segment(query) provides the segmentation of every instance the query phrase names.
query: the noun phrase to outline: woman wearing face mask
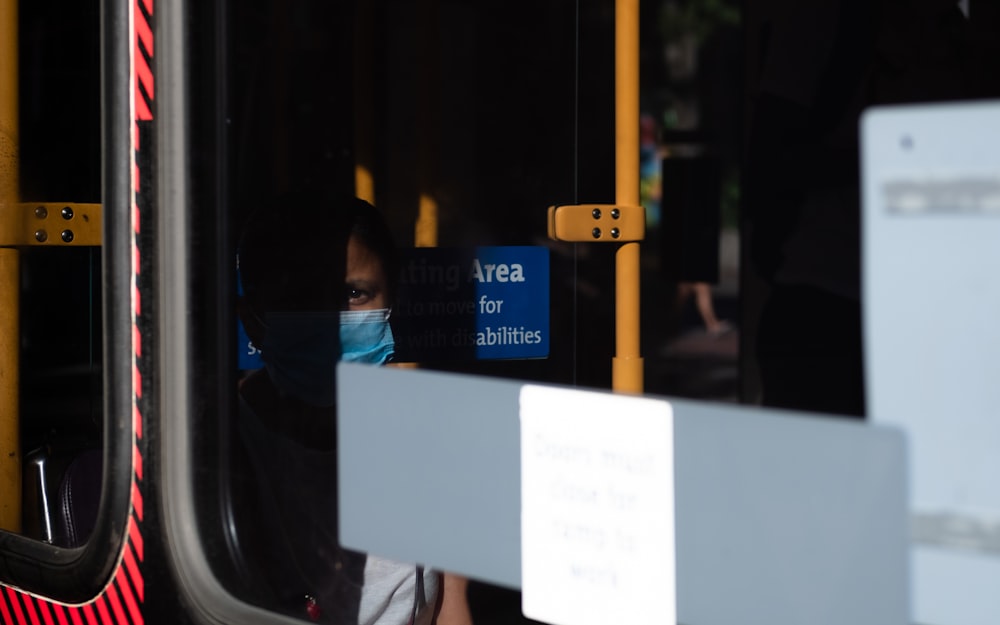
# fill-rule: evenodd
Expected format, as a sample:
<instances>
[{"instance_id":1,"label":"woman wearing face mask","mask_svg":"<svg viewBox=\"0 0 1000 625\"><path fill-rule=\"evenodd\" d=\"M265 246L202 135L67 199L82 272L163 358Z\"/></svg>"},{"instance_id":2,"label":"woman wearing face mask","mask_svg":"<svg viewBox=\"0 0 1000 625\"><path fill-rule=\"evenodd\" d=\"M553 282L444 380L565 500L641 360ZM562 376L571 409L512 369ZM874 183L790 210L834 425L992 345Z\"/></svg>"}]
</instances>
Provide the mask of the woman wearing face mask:
<instances>
[{"instance_id":1,"label":"woman wearing face mask","mask_svg":"<svg viewBox=\"0 0 1000 625\"><path fill-rule=\"evenodd\" d=\"M335 426L336 364L340 359L382 365L392 357L394 342L389 319L399 270L396 250L386 226L373 206L354 197L325 202L305 194L286 198L257 212L248 223L239 246L240 315L251 341L260 348L264 367L245 378L239 388L240 411L232 467L232 550L251 601L310 620L347 625L433 623L442 598L440 576L415 565L397 563L340 548L337 537ZM406 510L400 510L400 530L406 531Z\"/></svg>"}]
</instances>

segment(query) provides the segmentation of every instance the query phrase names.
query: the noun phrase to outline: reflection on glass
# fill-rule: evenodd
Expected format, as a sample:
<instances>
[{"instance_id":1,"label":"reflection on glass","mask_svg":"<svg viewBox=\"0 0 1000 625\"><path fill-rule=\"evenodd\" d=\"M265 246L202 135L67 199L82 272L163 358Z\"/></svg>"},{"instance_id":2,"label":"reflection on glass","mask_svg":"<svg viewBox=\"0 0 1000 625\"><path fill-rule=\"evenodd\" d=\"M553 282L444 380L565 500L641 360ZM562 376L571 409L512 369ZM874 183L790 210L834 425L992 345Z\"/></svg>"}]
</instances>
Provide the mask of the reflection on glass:
<instances>
[{"instance_id":1,"label":"reflection on glass","mask_svg":"<svg viewBox=\"0 0 1000 625\"><path fill-rule=\"evenodd\" d=\"M648 235L644 244L643 313L647 390L654 393L726 401L740 400L739 344L742 327L739 286L739 109L738 88L742 60L739 49L744 6L730 0L662 0L643 4L643 82L641 88L641 199L647 213Z\"/></svg>"}]
</instances>

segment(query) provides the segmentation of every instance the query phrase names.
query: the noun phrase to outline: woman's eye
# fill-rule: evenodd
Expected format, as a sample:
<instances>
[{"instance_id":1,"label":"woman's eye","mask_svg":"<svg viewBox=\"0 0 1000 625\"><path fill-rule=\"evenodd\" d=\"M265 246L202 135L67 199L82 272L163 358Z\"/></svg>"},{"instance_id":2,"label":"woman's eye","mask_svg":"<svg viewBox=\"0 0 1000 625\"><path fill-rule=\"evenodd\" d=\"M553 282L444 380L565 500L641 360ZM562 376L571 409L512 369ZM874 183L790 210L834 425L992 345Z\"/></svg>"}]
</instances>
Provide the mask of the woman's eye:
<instances>
[{"instance_id":1,"label":"woman's eye","mask_svg":"<svg viewBox=\"0 0 1000 625\"><path fill-rule=\"evenodd\" d=\"M357 304L358 303L362 303L366 301L370 298L369 292L363 289L353 288L349 287L347 290L347 298L349 302Z\"/></svg>"}]
</instances>

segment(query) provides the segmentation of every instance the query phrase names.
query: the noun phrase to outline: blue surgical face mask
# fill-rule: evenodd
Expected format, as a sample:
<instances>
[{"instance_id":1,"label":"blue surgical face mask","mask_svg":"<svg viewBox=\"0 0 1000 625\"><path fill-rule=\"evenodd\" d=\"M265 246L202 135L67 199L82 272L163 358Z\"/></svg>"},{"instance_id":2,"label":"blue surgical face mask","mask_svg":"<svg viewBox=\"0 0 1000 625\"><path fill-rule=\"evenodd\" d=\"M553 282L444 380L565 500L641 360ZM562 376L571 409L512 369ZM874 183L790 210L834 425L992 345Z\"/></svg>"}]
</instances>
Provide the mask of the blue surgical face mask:
<instances>
[{"instance_id":1,"label":"blue surgical face mask","mask_svg":"<svg viewBox=\"0 0 1000 625\"><path fill-rule=\"evenodd\" d=\"M272 381L281 392L316 406L332 406L335 402L335 380L337 359L383 365L393 353L394 343L388 320L389 308L366 311L269 313L264 316L265 334L261 347L261 357Z\"/></svg>"},{"instance_id":2,"label":"blue surgical face mask","mask_svg":"<svg viewBox=\"0 0 1000 625\"><path fill-rule=\"evenodd\" d=\"M342 353L341 360L349 362L357 362L381 365L388 361L394 353L394 339L389 321L390 309L383 309L340 312L340 340Z\"/></svg>"}]
</instances>

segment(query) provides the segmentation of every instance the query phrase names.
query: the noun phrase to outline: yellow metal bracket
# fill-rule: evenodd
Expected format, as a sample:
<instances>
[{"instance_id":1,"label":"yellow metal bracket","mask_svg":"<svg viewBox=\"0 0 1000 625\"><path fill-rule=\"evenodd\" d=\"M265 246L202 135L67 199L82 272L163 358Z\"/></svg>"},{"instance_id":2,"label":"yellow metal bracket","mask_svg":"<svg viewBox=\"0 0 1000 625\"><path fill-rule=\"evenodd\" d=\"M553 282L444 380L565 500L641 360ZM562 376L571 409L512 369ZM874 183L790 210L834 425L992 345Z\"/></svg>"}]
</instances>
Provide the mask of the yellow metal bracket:
<instances>
[{"instance_id":1,"label":"yellow metal bracket","mask_svg":"<svg viewBox=\"0 0 1000 625\"><path fill-rule=\"evenodd\" d=\"M624 206L613 204L584 204L574 205L551 206L548 210L548 235L550 239L572 242L611 242L616 243L643 241L645 234L645 209L641 206Z\"/></svg>"},{"instance_id":2,"label":"yellow metal bracket","mask_svg":"<svg viewBox=\"0 0 1000 625\"><path fill-rule=\"evenodd\" d=\"M0 211L0 247L33 247L100 246L102 239L102 204L88 203L23 202L12 205L10 209Z\"/></svg>"}]
</instances>

